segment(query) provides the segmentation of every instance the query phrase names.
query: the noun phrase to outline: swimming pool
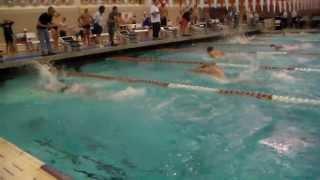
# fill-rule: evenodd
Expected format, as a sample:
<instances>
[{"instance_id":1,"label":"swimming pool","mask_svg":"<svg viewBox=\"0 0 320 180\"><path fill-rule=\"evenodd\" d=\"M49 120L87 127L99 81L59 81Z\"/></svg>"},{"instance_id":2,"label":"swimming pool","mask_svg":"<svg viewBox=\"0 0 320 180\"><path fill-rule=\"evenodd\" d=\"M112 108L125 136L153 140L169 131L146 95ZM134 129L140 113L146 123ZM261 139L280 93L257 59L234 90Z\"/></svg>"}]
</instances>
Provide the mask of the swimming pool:
<instances>
[{"instance_id":1,"label":"swimming pool","mask_svg":"<svg viewBox=\"0 0 320 180\"><path fill-rule=\"evenodd\" d=\"M88 95L53 93L42 90L43 80L36 74L32 73L6 81L0 89L0 110L1 118L0 135L53 166L78 179L132 179L137 180L150 179L154 180L173 179L281 179L320 179L320 140L319 105L300 104L258 100L254 98L238 96L225 96L220 94L193 90L164 88L147 84L133 84L89 78L67 77L63 79L66 84L79 83L91 89ZM256 67L263 65L282 67L298 67L320 69L319 58L320 34L300 34L287 36L273 35L260 35L248 43L237 37L216 42L207 42L180 46L172 50L165 49L131 53L129 56L161 60L210 61L205 52L206 47L211 45L226 52L226 56L217 63L248 65L246 66L225 67L226 74L232 80L228 82L219 82L208 76L196 74L191 71L198 65L187 64L139 63L117 61L117 57L103 59L100 61L80 67L81 72L143 79L215 88L255 91L286 96L320 100L320 72L280 71L262 70ZM278 44L289 44L298 43L298 49L287 54L276 54L268 45L273 43Z\"/></svg>"}]
</instances>

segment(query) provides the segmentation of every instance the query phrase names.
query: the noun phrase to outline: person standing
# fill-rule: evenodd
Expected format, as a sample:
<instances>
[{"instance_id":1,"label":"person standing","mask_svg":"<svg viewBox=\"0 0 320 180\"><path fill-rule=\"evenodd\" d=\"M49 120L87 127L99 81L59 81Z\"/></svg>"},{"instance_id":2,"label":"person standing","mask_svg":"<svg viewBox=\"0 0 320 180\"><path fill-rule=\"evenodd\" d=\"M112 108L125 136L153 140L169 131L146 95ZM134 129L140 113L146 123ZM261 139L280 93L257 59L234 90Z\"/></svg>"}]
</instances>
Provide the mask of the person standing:
<instances>
[{"instance_id":1,"label":"person standing","mask_svg":"<svg viewBox=\"0 0 320 180\"><path fill-rule=\"evenodd\" d=\"M92 31L94 35L95 33L96 37L96 43L100 45L101 45L101 43L100 36L103 31L103 29L105 26L105 13L104 15L105 10L105 6L100 6L97 13L96 14L94 18L93 30Z\"/></svg>"},{"instance_id":2,"label":"person standing","mask_svg":"<svg viewBox=\"0 0 320 180\"><path fill-rule=\"evenodd\" d=\"M116 46L116 44L114 42L114 37L116 29L117 23L118 13L118 9L115 5L112 9L112 10L109 14L107 23L109 36L109 41L111 46Z\"/></svg>"},{"instance_id":3,"label":"person standing","mask_svg":"<svg viewBox=\"0 0 320 180\"><path fill-rule=\"evenodd\" d=\"M152 0L152 4L150 8L151 19L153 34L153 39L156 40L154 39L159 39L160 25L161 25L160 22L161 22L160 13L158 6L158 0Z\"/></svg>"},{"instance_id":4,"label":"person standing","mask_svg":"<svg viewBox=\"0 0 320 180\"><path fill-rule=\"evenodd\" d=\"M53 39L53 46L55 50L58 50L59 48L59 33L60 29L59 25L60 25L62 21L62 17L60 13L56 12L52 18L52 22L53 26L50 30L52 39Z\"/></svg>"},{"instance_id":5,"label":"person standing","mask_svg":"<svg viewBox=\"0 0 320 180\"><path fill-rule=\"evenodd\" d=\"M85 8L83 14L78 18L78 22L81 29L82 27L83 35L83 40L84 44L88 45L89 47L90 43L90 38L91 24L93 23L93 19L91 15L90 16L88 8Z\"/></svg>"},{"instance_id":6,"label":"person standing","mask_svg":"<svg viewBox=\"0 0 320 180\"><path fill-rule=\"evenodd\" d=\"M161 25L162 27L166 27L167 25L168 13L168 9L166 4L166 0L163 0L161 3L161 5L159 9L160 13L161 21Z\"/></svg>"},{"instance_id":7,"label":"person standing","mask_svg":"<svg viewBox=\"0 0 320 180\"><path fill-rule=\"evenodd\" d=\"M51 55L55 54L52 50L49 34L49 29L53 27L52 20L53 15L55 14L55 10L54 8L50 6L47 12L43 13L40 15L38 20L37 27L38 37L40 41L41 50L41 54L44 55Z\"/></svg>"},{"instance_id":8,"label":"person standing","mask_svg":"<svg viewBox=\"0 0 320 180\"><path fill-rule=\"evenodd\" d=\"M189 36L191 35L189 31L192 13L193 9L188 7L187 7L185 11L182 16L181 25L181 30L182 36Z\"/></svg>"},{"instance_id":9,"label":"person standing","mask_svg":"<svg viewBox=\"0 0 320 180\"><path fill-rule=\"evenodd\" d=\"M14 23L13 21L9 20L3 20L5 21L1 24L0 25L3 29L4 36L6 44L6 50L7 54L14 54L16 52L16 48L14 42L14 35L12 27Z\"/></svg>"}]
</instances>

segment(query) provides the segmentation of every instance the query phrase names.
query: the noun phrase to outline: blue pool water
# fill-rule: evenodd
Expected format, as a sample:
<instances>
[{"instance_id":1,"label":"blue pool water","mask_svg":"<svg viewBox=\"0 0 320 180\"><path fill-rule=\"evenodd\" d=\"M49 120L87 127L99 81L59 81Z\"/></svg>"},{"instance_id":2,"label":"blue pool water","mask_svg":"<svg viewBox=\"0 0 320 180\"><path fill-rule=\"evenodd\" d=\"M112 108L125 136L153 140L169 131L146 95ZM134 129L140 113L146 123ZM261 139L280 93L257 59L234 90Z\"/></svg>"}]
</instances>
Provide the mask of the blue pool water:
<instances>
[{"instance_id":1,"label":"blue pool water","mask_svg":"<svg viewBox=\"0 0 320 180\"><path fill-rule=\"evenodd\" d=\"M62 78L66 84L79 83L89 88L91 93L86 95L54 93L43 90L43 82L37 73L29 73L7 81L0 87L0 111L1 117L0 136L6 138L45 162L77 179L99 179L161 180L166 179L179 180L238 179L292 179L320 179L320 151L320 113L319 106L263 101L247 97L227 96L211 93L187 90L163 88L145 84L135 84L71 77ZM287 36L273 35L260 35L247 44L239 44L238 37L221 41L186 45L172 51L153 50L128 54L137 57L151 57L162 60L211 61L205 54L206 47L211 45L226 52L226 57L217 62L221 63L248 64L251 68L225 68L225 72L232 82L219 82L208 76L195 74L190 71L197 65L121 62L109 57L81 67L81 72L154 80L177 83L185 83L214 88L237 89L313 99L320 99L320 72L285 72L256 70L253 66L266 65L285 67L297 67L320 68L319 60L320 34L301 34ZM298 44L300 49L286 55L273 55L265 53L274 51L267 45L272 44Z\"/></svg>"}]
</instances>

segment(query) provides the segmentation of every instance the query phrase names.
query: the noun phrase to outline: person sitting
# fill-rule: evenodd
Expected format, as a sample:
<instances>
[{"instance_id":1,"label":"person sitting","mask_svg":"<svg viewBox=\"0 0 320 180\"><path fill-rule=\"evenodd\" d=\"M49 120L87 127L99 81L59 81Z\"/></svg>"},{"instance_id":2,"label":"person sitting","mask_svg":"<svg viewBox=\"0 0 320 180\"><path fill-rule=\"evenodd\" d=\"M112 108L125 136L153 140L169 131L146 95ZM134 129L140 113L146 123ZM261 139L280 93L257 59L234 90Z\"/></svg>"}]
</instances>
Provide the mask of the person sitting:
<instances>
[{"instance_id":1,"label":"person sitting","mask_svg":"<svg viewBox=\"0 0 320 180\"><path fill-rule=\"evenodd\" d=\"M146 12L144 12L144 19L142 25L144 28L150 28L152 26L151 21L151 19L149 15L148 17Z\"/></svg>"},{"instance_id":2,"label":"person sitting","mask_svg":"<svg viewBox=\"0 0 320 180\"><path fill-rule=\"evenodd\" d=\"M125 25L129 24L133 24L131 22L131 18L130 18L128 13L125 13L123 17L123 22Z\"/></svg>"},{"instance_id":3,"label":"person sitting","mask_svg":"<svg viewBox=\"0 0 320 180\"><path fill-rule=\"evenodd\" d=\"M63 17L62 20L58 26L59 26L59 35L60 37L64 37L67 36L70 26L67 24L67 20L66 17Z\"/></svg>"},{"instance_id":4,"label":"person sitting","mask_svg":"<svg viewBox=\"0 0 320 180\"><path fill-rule=\"evenodd\" d=\"M207 48L207 52L210 57L213 58L220 58L224 56L225 55L223 51L217 50L213 48L215 47L211 47L211 46Z\"/></svg>"},{"instance_id":5,"label":"person sitting","mask_svg":"<svg viewBox=\"0 0 320 180\"><path fill-rule=\"evenodd\" d=\"M133 15L130 19L130 24L136 24L137 22L137 18L135 14L133 14Z\"/></svg>"}]
</instances>

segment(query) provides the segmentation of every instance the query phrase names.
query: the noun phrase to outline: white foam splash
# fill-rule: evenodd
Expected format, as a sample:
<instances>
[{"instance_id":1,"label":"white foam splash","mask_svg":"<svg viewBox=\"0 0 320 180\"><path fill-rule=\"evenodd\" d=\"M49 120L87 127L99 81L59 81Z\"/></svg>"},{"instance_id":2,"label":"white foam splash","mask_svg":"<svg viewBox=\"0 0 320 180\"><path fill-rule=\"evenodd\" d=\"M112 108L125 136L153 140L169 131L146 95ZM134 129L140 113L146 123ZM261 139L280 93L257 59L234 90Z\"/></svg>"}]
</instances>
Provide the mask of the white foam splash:
<instances>
[{"instance_id":1,"label":"white foam splash","mask_svg":"<svg viewBox=\"0 0 320 180\"><path fill-rule=\"evenodd\" d=\"M249 44L255 37L256 36L251 36L251 37L243 35L239 36L236 36L230 39L229 40L230 43L241 44Z\"/></svg>"},{"instance_id":2,"label":"white foam splash","mask_svg":"<svg viewBox=\"0 0 320 180\"><path fill-rule=\"evenodd\" d=\"M122 100L134 97L140 96L144 96L145 94L145 89L143 88L139 89L131 88L133 87L129 87L124 90L122 90L111 95L111 99L116 100Z\"/></svg>"},{"instance_id":3,"label":"white foam splash","mask_svg":"<svg viewBox=\"0 0 320 180\"><path fill-rule=\"evenodd\" d=\"M297 79L289 74L288 73L287 71L279 71L275 72L272 72L272 77L278 79L289 82L295 82Z\"/></svg>"},{"instance_id":4,"label":"white foam splash","mask_svg":"<svg viewBox=\"0 0 320 180\"><path fill-rule=\"evenodd\" d=\"M299 133L300 134L301 133L286 129L282 132L276 133L276 134L268 138L260 140L259 143L267 146L273 149L278 153L280 154L287 155L301 151L308 146L312 145L304 139L306 138L300 137Z\"/></svg>"},{"instance_id":5,"label":"white foam splash","mask_svg":"<svg viewBox=\"0 0 320 180\"><path fill-rule=\"evenodd\" d=\"M176 99L176 97L173 97L168 100L166 100L158 104L154 109L156 110L160 110L166 107L170 104L174 102Z\"/></svg>"},{"instance_id":6,"label":"white foam splash","mask_svg":"<svg viewBox=\"0 0 320 180\"><path fill-rule=\"evenodd\" d=\"M53 73L50 66L46 64L35 63L35 66L39 72L40 76L40 85L44 87L46 90L51 91L57 91L61 89L61 88L65 86L65 84L64 84L58 80L57 75Z\"/></svg>"}]
</instances>

